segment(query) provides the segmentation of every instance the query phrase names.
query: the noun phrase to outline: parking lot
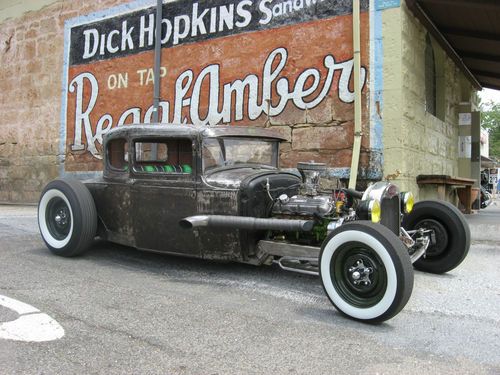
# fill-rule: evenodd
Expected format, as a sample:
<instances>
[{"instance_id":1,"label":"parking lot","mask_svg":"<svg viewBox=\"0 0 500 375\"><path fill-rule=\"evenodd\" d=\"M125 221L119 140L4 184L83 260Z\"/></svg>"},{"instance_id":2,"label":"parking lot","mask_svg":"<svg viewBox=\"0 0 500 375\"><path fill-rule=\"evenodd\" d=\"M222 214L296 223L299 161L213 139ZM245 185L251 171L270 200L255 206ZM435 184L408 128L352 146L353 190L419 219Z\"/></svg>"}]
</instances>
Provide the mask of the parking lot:
<instances>
[{"instance_id":1,"label":"parking lot","mask_svg":"<svg viewBox=\"0 0 500 375\"><path fill-rule=\"evenodd\" d=\"M35 207L0 206L0 302L2 296L27 304L52 318L65 331L61 337L50 341L21 341L0 337L1 374L135 373L140 374L318 374L334 373L357 374L499 374L500 367L500 244L495 238L495 220L500 223L500 210L495 205L484 212L492 217L486 224L476 217L472 219L474 240L469 255L460 267L445 275L433 275L416 272L414 291L409 303L398 316L381 325L367 325L344 318L329 303L317 277L285 272L276 267L257 267L235 264L225 264L147 253L99 241L83 256L71 259L53 256L44 245L38 232ZM18 313L0 304L0 334L3 324L18 318ZM486 225L493 234L480 239L480 225Z\"/></svg>"}]
</instances>

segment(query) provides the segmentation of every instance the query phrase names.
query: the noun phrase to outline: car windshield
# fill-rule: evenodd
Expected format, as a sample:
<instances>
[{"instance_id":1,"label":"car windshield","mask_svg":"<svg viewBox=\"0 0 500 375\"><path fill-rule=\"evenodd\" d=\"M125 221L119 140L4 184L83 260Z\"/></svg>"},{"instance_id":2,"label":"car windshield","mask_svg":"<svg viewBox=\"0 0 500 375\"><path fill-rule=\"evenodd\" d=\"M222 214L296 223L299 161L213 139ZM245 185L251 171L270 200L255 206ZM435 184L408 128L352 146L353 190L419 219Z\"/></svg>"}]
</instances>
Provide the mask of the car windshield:
<instances>
[{"instance_id":1,"label":"car windshield","mask_svg":"<svg viewBox=\"0 0 500 375\"><path fill-rule=\"evenodd\" d=\"M274 140L258 139L235 137L222 137L218 138L208 138L203 141L203 168L204 172L217 168L228 166L256 165L260 166L277 167L278 142Z\"/></svg>"}]
</instances>

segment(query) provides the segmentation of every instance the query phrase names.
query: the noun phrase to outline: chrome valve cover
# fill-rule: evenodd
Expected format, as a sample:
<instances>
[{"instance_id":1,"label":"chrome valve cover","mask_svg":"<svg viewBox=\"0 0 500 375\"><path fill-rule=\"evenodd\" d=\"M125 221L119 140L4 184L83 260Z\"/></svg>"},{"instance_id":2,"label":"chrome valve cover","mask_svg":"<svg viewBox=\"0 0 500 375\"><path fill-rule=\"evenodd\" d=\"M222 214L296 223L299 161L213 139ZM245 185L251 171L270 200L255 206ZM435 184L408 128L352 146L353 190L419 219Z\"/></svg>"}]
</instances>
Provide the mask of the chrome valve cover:
<instances>
[{"instance_id":1,"label":"chrome valve cover","mask_svg":"<svg viewBox=\"0 0 500 375\"><path fill-rule=\"evenodd\" d=\"M334 204L329 196L303 196L299 195L297 196L293 196L288 199L281 199L273 206L273 214L300 215L312 215L316 214L322 216L331 213L334 208Z\"/></svg>"}]
</instances>

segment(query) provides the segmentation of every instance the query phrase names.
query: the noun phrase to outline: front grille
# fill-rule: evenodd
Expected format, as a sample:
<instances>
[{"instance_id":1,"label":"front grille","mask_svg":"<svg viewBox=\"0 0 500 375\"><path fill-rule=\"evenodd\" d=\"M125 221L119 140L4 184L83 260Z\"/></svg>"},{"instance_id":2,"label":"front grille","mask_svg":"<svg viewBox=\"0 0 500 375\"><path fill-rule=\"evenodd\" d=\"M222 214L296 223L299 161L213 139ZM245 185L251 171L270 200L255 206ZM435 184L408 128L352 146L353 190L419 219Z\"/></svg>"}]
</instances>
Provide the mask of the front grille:
<instances>
[{"instance_id":1,"label":"front grille","mask_svg":"<svg viewBox=\"0 0 500 375\"><path fill-rule=\"evenodd\" d=\"M400 231L400 200L399 195L396 195L391 198L383 198L381 204L381 213L382 215L381 220L381 224L387 227L392 231L399 237Z\"/></svg>"}]
</instances>

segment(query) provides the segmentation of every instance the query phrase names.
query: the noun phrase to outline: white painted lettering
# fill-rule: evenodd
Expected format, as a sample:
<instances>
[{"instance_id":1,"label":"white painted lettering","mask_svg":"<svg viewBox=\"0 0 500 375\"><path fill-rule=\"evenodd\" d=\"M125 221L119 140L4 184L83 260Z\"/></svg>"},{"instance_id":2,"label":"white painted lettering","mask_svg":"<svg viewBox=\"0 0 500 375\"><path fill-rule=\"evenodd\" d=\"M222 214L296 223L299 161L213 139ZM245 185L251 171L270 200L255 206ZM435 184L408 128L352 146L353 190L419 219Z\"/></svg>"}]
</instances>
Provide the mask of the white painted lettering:
<instances>
[{"instance_id":1,"label":"white painted lettering","mask_svg":"<svg viewBox=\"0 0 500 375\"><path fill-rule=\"evenodd\" d=\"M82 128L84 129L85 135L87 140L92 138L92 129L89 116L95 105L99 91L97 79L90 73L81 73L70 82L69 87L69 92L72 93L76 91L75 119L74 130L74 141L70 148L74 151L86 149L85 148L82 142ZM86 79L90 83L91 88L89 100L86 108L83 111L83 96L84 82ZM94 144L88 144L87 146L92 155L98 154Z\"/></svg>"},{"instance_id":2,"label":"white painted lettering","mask_svg":"<svg viewBox=\"0 0 500 375\"><path fill-rule=\"evenodd\" d=\"M124 51L128 48L128 49L132 50L134 47L133 40L131 34L134 29L133 25L129 30L127 27L127 22L126 20L122 22L122 31L121 50Z\"/></svg>"},{"instance_id":3,"label":"white painted lettering","mask_svg":"<svg viewBox=\"0 0 500 375\"><path fill-rule=\"evenodd\" d=\"M173 43L174 45L178 44L181 39L183 39L189 35L190 25L190 18L186 15L182 15L174 18L173 39ZM183 24L182 28L184 29L181 32L181 24Z\"/></svg>"},{"instance_id":4,"label":"white painted lettering","mask_svg":"<svg viewBox=\"0 0 500 375\"><path fill-rule=\"evenodd\" d=\"M264 15L264 18L260 19L258 23L265 25L269 23L272 19L273 15L273 13L269 7L267 6L273 1L271 0L264 0L260 2L259 7L260 12Z\"/></svg>"},{"instance_id":5,"label":"white painted lettering","mask_svg":"<svg viewBox=\"0 0 500 375\"><path fill-rule=\"evenodd\" d=\"M147 45L149 46L153 45L154 39L155 22L155 18L154 14L149 14L148 17L148 23L146 27L146 16L143 15L140 19L140 24L139 43L139 47L144 47L145 45L145 36L147 32Z\"/></svg>"},{"instance_id":6,"label":"white painted lettering","mask_svg":"<svg viewBox=\"0 0 500 375\"><path fill-rule=\"evenodd\" d=\"M98 31L95 29L89 29L83 31L84 37L84 52L82 57L83 59L87 59L93 57L96 53L98 49L98 44L99 36Z\"/></svg>"},{"instance_id":7,"label":"white painted lettering","mask_svg":"<svg viewBox=\"0 0 500 375\"><path fill-rule=\"evenodd\" d=\"M114 35L119 35L119 31L118 30L114 30L110 32L107 38L107 44L106 42L107 49L111 54L116 53L119 49L119 47L117 46L113 46L112 43L113 43L112 39Z\"/></svg>"},{"instance_id":8,"label":"white painted lettering","mask_svg":"<svg viewBox=\"0 0 500 375\"><path fill-rule=\"evenodd\" d=\"M220 32L224 30L224 24L228 30L232 30L234 27L234 4L230 4L228 8L228 6L221 6L219 9L219 32Z\"/></svg>"},{"instance_id":9,"label":"white painted lettering","mask_svg":"<svg viewBox=\"0 0 500 375\"><path fill-rule=\"evenodd\" d=\"M165 34L161 39L161 44L163 44L167 43L171 36L172 32L172 26L171 22L167 19L162 19L162 32L164 23L166 25L166 29Z\"/></svg>"},{"instance_id":10,"label":"white painted lettering","mask_svg":"<svg viewBox=\"0 0 500 375\"><path fill-rule=\"evenodd\" d=\"M200 35L204 35L207 33L203 18L205 17L205 16L209 11L209 9L205 9L201 14L198 14L198 3L194 3L193 5L192 22L192 29L191 36L197 36L199 31Z\"/></svg>"}]
</instances>

